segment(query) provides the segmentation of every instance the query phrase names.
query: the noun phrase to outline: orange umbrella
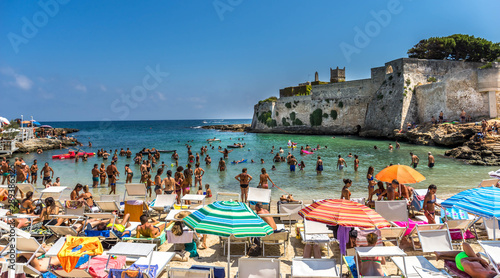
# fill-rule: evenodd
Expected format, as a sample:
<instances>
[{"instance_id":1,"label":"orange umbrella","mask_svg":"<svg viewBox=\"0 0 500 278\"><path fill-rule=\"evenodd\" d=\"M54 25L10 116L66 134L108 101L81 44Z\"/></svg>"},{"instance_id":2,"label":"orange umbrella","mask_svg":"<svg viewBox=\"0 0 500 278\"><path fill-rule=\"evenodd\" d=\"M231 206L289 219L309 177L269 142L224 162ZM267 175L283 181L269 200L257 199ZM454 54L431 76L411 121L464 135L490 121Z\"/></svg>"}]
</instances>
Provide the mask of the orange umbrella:
<instances>
[{"instance_id":1,"label":"orange umbrella","mask_svg":"<svg viewBox=\"0 0 500 278\"><path fill-rule=\"evenodd\" d=\"M404 165L394 165L385 168L378 173L375 177L377 180L385 182L391 182L395 179L400 183L407 184L411 184L420 182L426 179L424 176L412 168L408 166Z\"/></svg>"},{"instance_id":2,"label":"orange umbrella","mask_svg":"<svg viewBox=\"0 0 500 278\"><path fill-rule=\"evenodd\" d=\"M392 225L379 214L366 206L349 200L339 199L327 199L314 203L299 211L298 213L307 220L319 222L330 225L338 225L347 227L374 228L380 228L389 227Z\"/></svg>"}]
</instances>

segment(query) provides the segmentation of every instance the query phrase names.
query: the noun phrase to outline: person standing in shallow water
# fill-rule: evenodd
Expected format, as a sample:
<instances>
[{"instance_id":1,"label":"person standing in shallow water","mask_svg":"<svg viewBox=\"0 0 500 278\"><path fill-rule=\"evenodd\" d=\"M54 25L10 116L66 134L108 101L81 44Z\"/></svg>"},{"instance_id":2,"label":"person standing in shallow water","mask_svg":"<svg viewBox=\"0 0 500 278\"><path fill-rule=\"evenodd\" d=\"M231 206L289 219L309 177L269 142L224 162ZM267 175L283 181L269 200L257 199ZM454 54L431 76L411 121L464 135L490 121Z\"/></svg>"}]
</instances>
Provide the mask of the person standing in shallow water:
<instances>
[{"instance_id":1,"label":"person standing in shallow water","mask_svg":"<svg viewBox=\"0 0 500 278\"><path fill-rule=\"evenodd\" d=\"M354 155L355 159L354 160L354 171L356 171L357 173L359 166L359 162L360 164L359 160L358 155Z\"/></svg>"},{"instance_id":2,"label":"person standing in shallow water","mask_svg":"<svg viewBox=\"0 0 500 278\"><path fill-rule=\"evenodd\" d=\"M241 192L241 196L242 202L247 203L248 193L249 182L254 178L248 174L247 173L247 169L245 168L243 168L241 173L239 175L235 176L235 179L239 181L240 185Z\"/></svg>"},{"instance_id":3,"label":"person standing in shallow water","mask_svg":"<svg viewBox=\"0 0 500 278\"><path fill-rule=\"evenodd\" d=\"M318 156L317 159L316 167L317 175L321 175L323 170L323 161L322 161L320 156Z\"/></svg>"},{"instance_id":4,"label":"person standing in shallow water","mask_svg":"<svg viewBox=\"0 0 500 278\"><path fill-rule=\"evenodd\" d=\"M435 161L434 156L430 153L432 152L428 152L428 166L429 168L433 168L435 163Z\"/></svg>"},{"instance_id":5,"label":"person standing in shallow water","mask_svg":"<svg viewBox=\"0 0 500 278\"><path fill-rule=\"evenodd\" d=\"M419 161L419 159L417 155L415 155L411 152L410 151L411 161L411 167L412 165L414 169L417 168Z\"/></svg>"}]
</instances>

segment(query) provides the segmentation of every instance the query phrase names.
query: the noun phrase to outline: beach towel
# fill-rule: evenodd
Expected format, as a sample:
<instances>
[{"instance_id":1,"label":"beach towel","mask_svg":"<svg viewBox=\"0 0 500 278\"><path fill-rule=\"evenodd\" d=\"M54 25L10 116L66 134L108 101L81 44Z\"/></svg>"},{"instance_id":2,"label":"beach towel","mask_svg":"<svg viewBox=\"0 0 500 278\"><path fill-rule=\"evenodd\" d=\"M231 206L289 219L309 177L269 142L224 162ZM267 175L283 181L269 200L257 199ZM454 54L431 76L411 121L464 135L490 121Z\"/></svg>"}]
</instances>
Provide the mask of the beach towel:
<instances>
[{"instance_id":1,"label":"beach towel","mask_svg":"<svg viewBox=\"0 0 500 278\"><path fill-rule=\"evenodd\" d=\"M349 240L349 233L351 229L350 227L339 226L338 229L337 234L337 238L339 242L339 246L341 253L341 255L345 255L346 253L346 245Z\"/></svg>"},{"instance_id":2,"label":"beach towel","mask_svg":"<svg viewBox=\"0 0 500 278\"><path fill-rule=\"evenodd\" d=\"M84 206L84 201L80 200L67 200L65 203L65 207L69 209L78 209Z\"/></svg>"},{"instance_id":3,"label":"beach towel","mask_svg":"<svg viewBox=\"0 0 500 278\"><path fill-rule=\"evenodd\" d=\"M441 219L445 218L455 220L465 220L469 219L468 214L468 213L460 209L452 208L447 208L445 209L441 209Z\"/></svg>"},{"instance_id":4,"label":"beach towel","mask_svg":"<svg viewBox=\"0 0 500 278\"><path fill-rule=\"evenodd\" d=\"M128 269L133 269L138 270L142 273L148 273L150 277L156 277L156 275L158 271L158 265L154 264L155 265L150 265L148 270L148 265L138 265L134 263L134 264L130 265L132 266Z\"/></svg>"},{"instance_id":5,"label":"beach towel","mask_svg":"<svg viewBox=\"0 0 500 278\"><path fill-rule=\"evenodd\" d=\"M107 238L110 237L110 230L99 230L101 231L93 230L85 230L85 236L90 237L103 237Z\"/></svg>"},{"instance_id":6,"label":"beach towel","mask_svg":"<svg viewBox=\"0 0 500 278\"><path fill-rule=\"evenodd\" d=\"M135 239L137 242L138 238L140 240L149 240L151 241L158 240L160 241L160 245L167 241L167 238L165 229L164 228L159 237L155 238L150 238L142 237L142 236L139 238L127 236L128 237L122 237L121 239L124 241L130 240L134 241ZM162 223L158 223L156 226L162 225Z\"/></svg>"},{"instance_id":7,"label":"beach towel","mask_svg":"<svg viewBox=\"0 0 500 278\"><path fill-rule=\"evenodd\" d=\"M226 272L224 267L213 266L205 265L193 265L189 268L191 269L195 269L208 270L213 269L214 278L225 278L226 276Z\"/></svg>"},{"instance_id":8,"label":"beach towel","mask_svg":"<svg viewBox=\"0 0 500 278\"><path fill-rule=\"evenodd\" d=\"M94 257L88 261L88 263L83 264L78 268L85 269L90 265L89 269L89 273L92 277L97 278L107 278L108 274L105 270L106 264L108 259L108 255L100 255ZM109 259L108 268L120 269L124 267L126 263L126 256L113 256Z\"/></svg>"},{"instance_id":9,"label":"beach towel","mask_svg":"<svg viewBox=\"0 0 500 278\"><path fill-rule=\"evenodd\" d=\"M90 256L99 255L103 254L103 248L99 238L95 237L81 237L67 236L64 244L57 256L60 262L63 269L68 273L72 271L76 266L81 256L86 254Z\"/></svg>"},{"instance_id":10,"label":"beach towel","mask_svg":"<svg viewBox=\"0 0 500 278\"><path fill-rule=\"evenodd\" d=\"M409 222L397 221L393 222L399 227L407 227L407 229L404 235L404 236L408 236L414 228L417 223L419 225L428 224L427 222L423 221L414 221L410 219L409 218Z\"/></svg>"}]
</instances>

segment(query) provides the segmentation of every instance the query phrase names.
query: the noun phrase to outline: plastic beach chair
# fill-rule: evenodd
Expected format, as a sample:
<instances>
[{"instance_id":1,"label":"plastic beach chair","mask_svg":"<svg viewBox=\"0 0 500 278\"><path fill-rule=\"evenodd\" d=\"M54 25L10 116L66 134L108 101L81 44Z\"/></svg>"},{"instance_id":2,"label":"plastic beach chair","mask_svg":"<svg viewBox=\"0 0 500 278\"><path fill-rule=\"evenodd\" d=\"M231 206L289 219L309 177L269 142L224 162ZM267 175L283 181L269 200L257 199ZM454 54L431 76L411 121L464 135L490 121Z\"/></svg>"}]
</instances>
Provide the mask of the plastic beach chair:
<instances>
[{"instance_id":1,"label":"plastic beach chair","mask_svg":"<svg viewBox=\"0 0 500 278\"><path fill-rule=\"evenodd\" d=\"M213 271L209 269L201 269L181 268L170 268L168 277L173 278L208 278L213 277Z\"/></svg>"},{"instance_id":2,"label":"plastic beach chair","mask_svg":"<svg viewBox=\"0 0 500 278\"><path fill-rule=\"evenodd\" d=\"M399 247L400 242L405 233L407 228L405 227L386 227L388 228L383 228L379 229L381 234L381 237L383 242L387 241L391 242L393 241L397 243L395 244Z\"/></svg>"},{"instance_id":3,"label":"plastic beach chair","mask_svg":"<svg viewBox=\"0 0 500 278\"><path fill-rule=\"evenodd\" d=\"M403 277L414 278L421 278L419 272L427 274L425 277L451 277L449 274L442 270L438 269L423 256L407 256L404 261L406 265L406 275L404 272L405 266L401 257L391 257L391 259L398 268L403 274Z\"/></svg>"},{"instance_id":4,"label":"plastic beach chair","mask_svg":"<svg viewBox=\"0 0 500 278\"><path fill-rule=\"evenodd\" d=\"M161 212L165 212L165 208L168 208L172 209L176 201L176 195L170 194L166 195L157 195L156 199L152 202L151 208L159 213L159 217L161 218Z\"/></svg>"},{"instance_id":5,"label":"plastic beach chair","mask_svg":"<svg viewBox=\"0 0 500 278\"><path fill-rule=\"evenodd\" d=\"M291 277L294 278L310 277L319 278L330 278L339 277L339 270L334 259L313 259L295 258L292 260Z\"/></svg>"},{"instance_id":6,"label":"plastic beach chair","mask_svg":"<svg viewBox=\"0 0 500 278\"><path fill-rule=\"evenodd\" d=\"M157 265L158 267L155 277L151 277L151 275L147 276L151 278L161 277L160 276L164 270L168 269L169 263L174 256L175 256L175 252L166 252L154 251L147 257L142 257L138 259L138 260L133 263L136 265L149 265L150 262L152 266L153 265Z\"/></svg>"},{"instance_id":7,"label":"plastic beach chair","mask_svg":"<svg viewBox=\"0 0 500 278\"><path fill-rule=\"evenodd\" d=\"M239 201L240 195L239 193L227 192L218 192L216 196L216 201L231 201L229 200L235 201Z\"/></svg>"},{"instance_id":8,"label":"plastic beach chair","mask_svg":"<svg viewBox=\"0 0 500 278\"><path fill-rule=\"evenodd\" d=\"M125 191L123 201L125 201L127 196L131 197L135 197L133 199L139 198L143 198L146 199L146 195L147 193L146 187L144 183L127 183L129 184L125 184Z\"/></svg>"},{"instance_id":9,"label":"plastic beach chair","mask_svg":"<svg viewBox=\"0 0 500 278\"><path fill-rule=\"evenodd\" d=\"M488 239L493 240L500 239L500 221L497 219L484 219L483 217L484 228L485 228L487 233Z\"/></svg>"},{"instance_id":10,"label":"plastic beach chair","mask_svg":"<svg viewBox=\"0 0 500 278\"><path fill-rule=\"evenodd\" d=\"M301 200L297 202L283 203L279 202L278 205L278 209L279 213L291 214L290 215L290 217L281 217L280 220L282 221L289 220L294 221L298 221L304 219L298 213L304 206Z\"/></svg>"},{"instance_id":11,"label":"plastic beach chair","mask_svg":"<svg viewBox=\"0 0 500 278\"><path fill-rule=\"evenodd\" d=\"M99 201L94 201L95 204L99 207L102 212L108 212L117 211L122 212L123 210L120 205L120 195L101 195Z\"/></svg>"},{"instance_id":12,"label":"plastic beach chair","mask_svg":"<svg viewBox=\"0 0 500 278\"><path fill-rule=\"evenodd\" d=\"M272 277L277 278L281 277L280 270L280 259L255 258L240 258L238 262L238 270L237 277L242 278L270 278Z\"/></svg>"},{"instance_id":13,"label":"plastic beach chair","mask_svg":"<svg viewBox=\"0 0 500 278\"><path fill-rule=\"evenodd\" d=\"M421 246L423 252L425 253L429 252L442 251L453 251L452 240L448 229L445 223L443 229L432 230L434 229L425 230L421 230L426 228L431 225L416 225L416 229Z\"/></svg>"},{"instance_id":14,"label":"plastic beach chair","mask_svg":"<svg viewBox=\"0 0 500 278\"><path fill-rule=\"evenodd\" d=\"M265 246L268 245L277 245L280 249L280 245L284 245L284 250L283 255L287 254L286 253L287 248L287 244L289 240L289 236L290 232L288 231L284 231L277 233L273 233L264 237L263 236L260 240L262 246L263 256L264 257L266 257L265 252ZM281 257L281 248L280 251L280 255L278 256L267 256L270 257Z\"/></svg>"},{"instance_id":15,"label":"plastic beach chair","mask_svg":"<svg viewBox=\"0 0 500 278\"><path fill-rule=\"evenodd\" d=\"M491 263L495 269L497 273L500 273L498 266L500 265L500 241L487 241L479 240L478 242L485 252Z\"/></svg>"},{"instance_id":16,"label":"plastic beach chair","mask_svg":"<svg viewBox=\"0 0 500 278\"><path fill-rule=\"evenodd\" d=\"M397 221L408 222L408 215L407 202L404 200L399 200L397 201L375 201L375 211L378 213L389 222L393 221Z\"/></svg>"},{"instance_id":17,"label":"plastic beach chair","mask_svg":"<svg viewBox=\"0 0 500 278\"><path fill-rule=\"evenodd\" d=\"M270 210L271 202L271 189L267 189L255 188L250 187L248 193L248 201L251 208L257 203L262 203L263 205L268 207L268 210Z\"/></svg>"}]
</instances>

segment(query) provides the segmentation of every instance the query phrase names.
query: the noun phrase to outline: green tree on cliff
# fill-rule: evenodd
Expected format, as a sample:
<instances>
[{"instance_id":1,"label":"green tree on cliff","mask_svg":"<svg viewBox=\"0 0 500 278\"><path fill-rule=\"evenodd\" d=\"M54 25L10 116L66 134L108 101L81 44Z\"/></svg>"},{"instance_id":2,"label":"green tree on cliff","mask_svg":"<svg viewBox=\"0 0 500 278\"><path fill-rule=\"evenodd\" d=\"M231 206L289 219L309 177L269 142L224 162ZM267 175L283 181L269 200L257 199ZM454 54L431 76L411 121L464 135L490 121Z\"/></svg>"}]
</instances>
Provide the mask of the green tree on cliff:
<instances>
[{"instance_id":1,"label":"green tree on cliff","mask_svg":"<svg viewBox=\"0 0 500 278\"><path fill-rule=\"evenodd\" d=\"M494 43L482 38L477 38L473 36L460 34L456 34L446 37L432 37L428 39L423 39L407 52L410 58L433 59L440 59L457 60L479 62L491 61L500 56L500 43Z\"/></svg>"}]
</instances>

